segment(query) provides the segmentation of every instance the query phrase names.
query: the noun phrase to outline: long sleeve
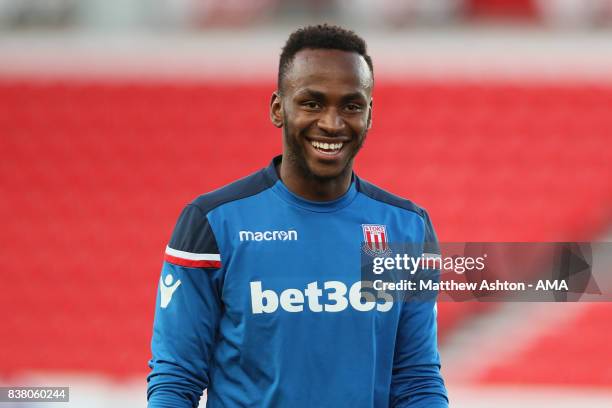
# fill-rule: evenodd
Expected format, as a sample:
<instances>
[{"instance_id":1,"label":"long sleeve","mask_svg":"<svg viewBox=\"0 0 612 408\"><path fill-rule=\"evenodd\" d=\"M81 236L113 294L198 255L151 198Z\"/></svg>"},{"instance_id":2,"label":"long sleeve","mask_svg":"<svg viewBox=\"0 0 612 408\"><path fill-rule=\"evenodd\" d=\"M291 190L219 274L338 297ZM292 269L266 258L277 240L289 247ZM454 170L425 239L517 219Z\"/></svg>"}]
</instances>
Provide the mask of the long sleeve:
<instances>
[{"instance_id":1,"label":"long sleeve","mask_svg":"<svg viewBox=\"0 0 612 408\"><path fill-rule=\"evenodd\" d=\"M440 371L440 359L437 343L437 311L435 294L427 294L419 299L406 300L402 305L394 357L390 401L393 408L448 408L447 392ZM439 255L439 247L436 236L427 213L425 213L424 222L424 237L423 254L427 257ZM439 277L439 271L424 271L423 278Z\"/></svg>"},{"instance_id":2,"label":"long sleeve","mask_svg":"<svg viewBox=\"0 0 612 408\"><path fill-rule=\"evenodd\" d=\"M445 386L440 373L440 360L437 348L436 312L435 301L411 301L402 305L402 316L400 320L400 329L398 333L392 378L391 393L391 406L397 408L445 408L449 406Z\"/></svg>"},{"instance_id":3,"label":"long sleeve","mask_svg":"<svg viewBox=\"0 0 612 408\"><path fill-rule=\"evenodd\" d=\"M190 205L183 210L167 249L159 283L151 347L152 357L149 362L150 372L147 378L147 396L149 408L170 407L197 407L203 391L209 385L209 369L221 312L220 290L222 283L222 270L219 252L213 235L205 215L196 206Z\"/></svg>"}]
</instances>

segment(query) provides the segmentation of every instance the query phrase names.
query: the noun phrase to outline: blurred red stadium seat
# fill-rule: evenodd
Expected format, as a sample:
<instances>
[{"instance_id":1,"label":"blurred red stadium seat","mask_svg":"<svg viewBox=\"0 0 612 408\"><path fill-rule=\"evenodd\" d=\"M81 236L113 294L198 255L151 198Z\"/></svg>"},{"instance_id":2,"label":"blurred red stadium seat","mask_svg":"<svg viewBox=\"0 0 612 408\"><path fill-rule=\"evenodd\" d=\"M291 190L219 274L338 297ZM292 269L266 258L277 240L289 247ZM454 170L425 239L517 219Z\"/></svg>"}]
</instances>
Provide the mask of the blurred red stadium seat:
<instances>
[{"instance_id":1,"label":"blurred red stadium seat","mask_svg":"<svg viewBox=\"0 0 612 408\"><path fill-rule=\"evenodd\" d=\"M467 0L467 10L470 15L478 17L490 17L515 18L531 18L536 16L536 5L534 4L536 0Z\"/></svg>"},{"instance_id":2,"label":"blurred red stadium seat","mask_svg":"<svg viewBox=\"0 0 612 408\"><path fill-rule=\"evenodd\" d=\"M605 303L595 303L590 305L574 319L564 325L556 325L514 357L492 367L483 374L479 380L484 383L495 384L503 383L541 385L558 385L558 384L609 388L612 384L612 351L610 344L612 337L609 331L609 323L612 312L612 305Z\"/></svg>"},{"instance_id":3,"label":"blurred red stadium seat","mask_svg":"<svg viewBox=\"0 0 612 408\"><path fill-rule=\"evenodd\" d=\"M4 221L0 256L11 291L0 302L3 324L0 328L5 347L0 351L1 375L31 368L55 370L88 370L116 376L142 374L146 368L156 289L163 249L181 207L193 198L262 167L281 149L280 133L268 123L268 104L273 84L147 83L11 82L0 79L0 167L1 209ZM612 87L583 85L541 85L498 83L381 82L375 92L374 125L357 163L357 172L364 178L411 199L429 210L441 240L552 241L590 239L609 228L612 211L612 151L609 146L612 117L607 110L612 100ZM468 316L491 306L442 303L439 312L441 338Z\"/></svg>"}]
</instances>

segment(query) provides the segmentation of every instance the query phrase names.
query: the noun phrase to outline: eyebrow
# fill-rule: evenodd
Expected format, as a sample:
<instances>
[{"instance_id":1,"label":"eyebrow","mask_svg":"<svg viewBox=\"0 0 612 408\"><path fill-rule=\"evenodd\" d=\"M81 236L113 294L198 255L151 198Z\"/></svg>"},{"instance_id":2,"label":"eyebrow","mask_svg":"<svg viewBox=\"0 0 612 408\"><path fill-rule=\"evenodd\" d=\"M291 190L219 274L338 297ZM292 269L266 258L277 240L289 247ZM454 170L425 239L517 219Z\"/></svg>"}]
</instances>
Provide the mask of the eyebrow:
<instances>
[{"instance_id":1,"label":"eyebrow","mask_svg":"<svg viewBox=\"0 0 612 408\"><path fill-rule=\"evenodd\" d=\"M297 94L298 95L306 94L320 100L325 100L327 99L326 95L322 92L311 89L305 88L305 89L298 91ZM363 94L358 92L354 92L341 97L341 101L345 102L346 101L358 99L365 101L365 98Z\"/></svg>"}]
</instances>

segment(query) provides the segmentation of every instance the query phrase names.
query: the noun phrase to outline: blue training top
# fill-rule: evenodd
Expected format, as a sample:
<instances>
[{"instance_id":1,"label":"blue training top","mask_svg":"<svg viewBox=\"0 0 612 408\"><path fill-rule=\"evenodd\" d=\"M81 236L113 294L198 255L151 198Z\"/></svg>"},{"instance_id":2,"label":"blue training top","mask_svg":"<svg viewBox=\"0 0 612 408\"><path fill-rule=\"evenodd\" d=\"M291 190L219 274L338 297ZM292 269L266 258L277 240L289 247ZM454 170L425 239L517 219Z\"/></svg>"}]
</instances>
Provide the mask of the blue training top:
<instances>
[{"instance_id":1,"label":"blue training top","mask_svg":"<svg viewBox=\"0 0 612 408\"><path fill-rule=\"evenodd\" d=\"M281 161L280 155L266 168L220 189L199 197L184 208L167 247L157 295L147 396L149 408L168 407L196 407L204 389L208 392L207 407L334 407L413 407L444 408L448 406L446 390L440 374L435 302L398 302L383 292L374 299L361 297L361 243L368 241L373 249L389 242L437 242L428 214L413 203L390 194L355 176L348 191L338 199L326 202L309 201L293 194L278 177L274 166Z\"/></svg>"}]
</instances>

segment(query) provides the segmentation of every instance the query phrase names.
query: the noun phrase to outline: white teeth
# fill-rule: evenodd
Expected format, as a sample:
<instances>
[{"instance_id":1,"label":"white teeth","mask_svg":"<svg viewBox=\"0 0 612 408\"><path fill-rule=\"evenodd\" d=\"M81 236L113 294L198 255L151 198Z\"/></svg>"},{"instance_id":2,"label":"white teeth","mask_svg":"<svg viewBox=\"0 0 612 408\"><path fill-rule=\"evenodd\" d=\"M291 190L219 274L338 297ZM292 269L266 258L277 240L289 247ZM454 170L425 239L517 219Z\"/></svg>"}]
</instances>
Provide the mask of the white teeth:
<instances>
[{"instance_id":1,"label":"white teeth","mask_svg":"<svg viewBox=\"0 0 612 408\"><path fill-rule=\"evenodd\" d=\"M314 147L318 149L336 151L341 149L343 145L343 143L324 143L315 141L311 141L311 143Z\"/></svg>"}]
</instances>

